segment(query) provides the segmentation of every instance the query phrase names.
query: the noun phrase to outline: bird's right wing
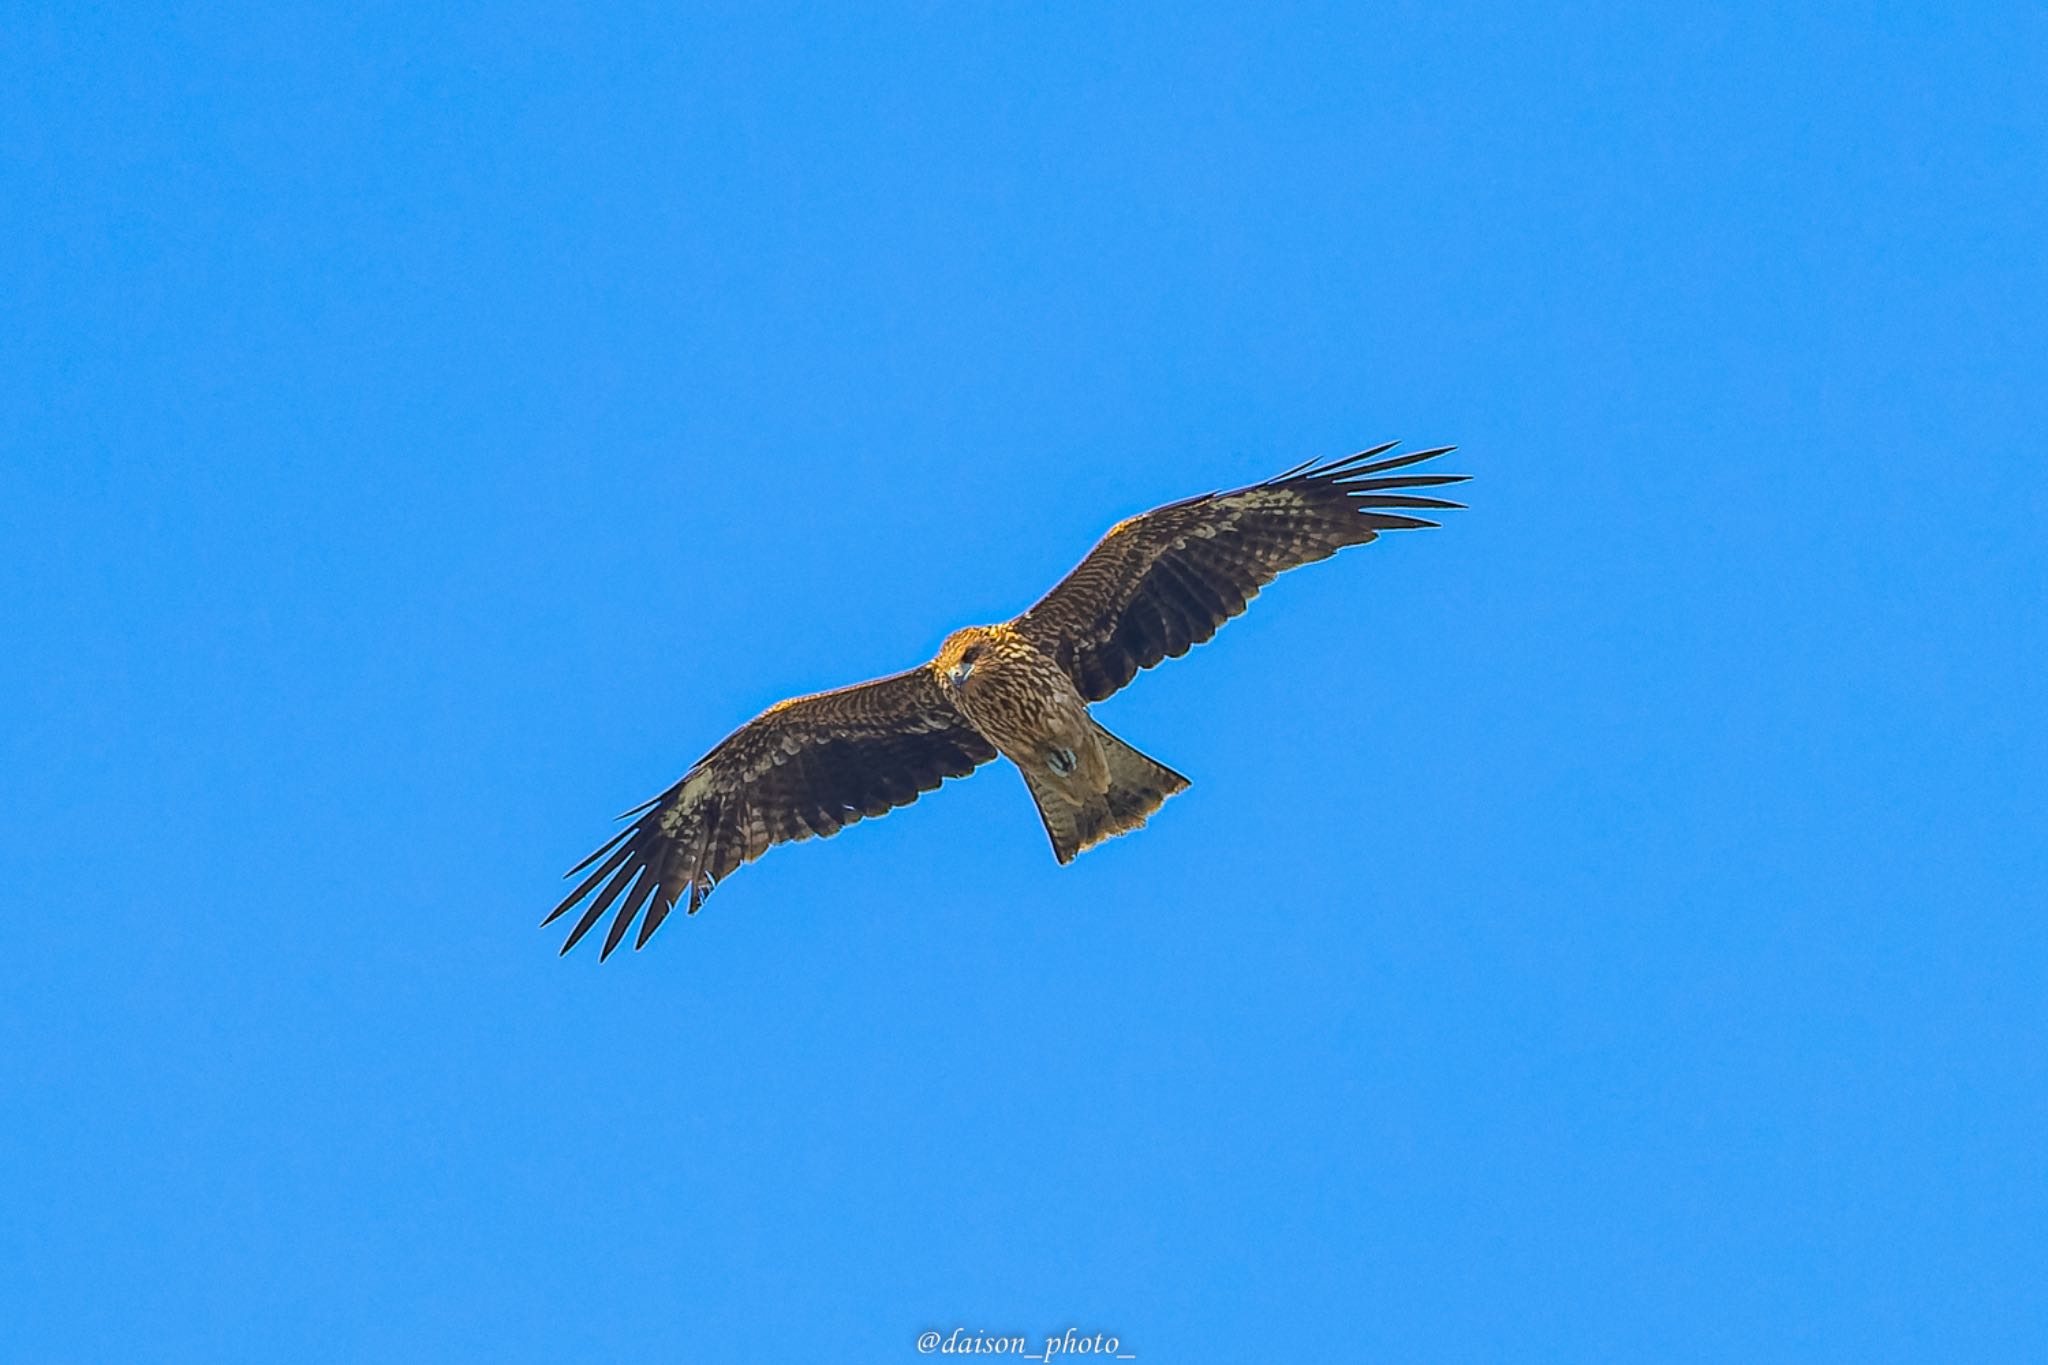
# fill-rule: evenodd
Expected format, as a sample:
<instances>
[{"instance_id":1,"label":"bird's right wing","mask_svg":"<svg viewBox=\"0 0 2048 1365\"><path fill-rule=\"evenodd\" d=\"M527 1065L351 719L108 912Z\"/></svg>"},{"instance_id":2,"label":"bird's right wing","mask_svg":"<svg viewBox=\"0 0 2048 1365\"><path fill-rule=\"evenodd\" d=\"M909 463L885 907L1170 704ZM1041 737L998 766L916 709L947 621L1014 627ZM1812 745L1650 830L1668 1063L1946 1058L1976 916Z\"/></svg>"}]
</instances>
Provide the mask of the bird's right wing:
<instances>
[{"instance_id":1,"label":"bird's right wing","mask_svg":"<svg viewBox=\"0 0 2048 1365\"><path fill-rule=\"evenodd\" d=\"M643 906L647 911L634 946L643 946L687 888L687 912L694 915L717 882L776 843L833 834L846 825L906 805L947 778L965 776L998 752L950 703L928 664L891 677L782 702L728 736L664 794L625 815L634 822L567 874L588 873L543 923L592 898L561 951L571 949L616 902L617 908L600 955L607 956L618 946Z\"/></svg>"}]
</instances>

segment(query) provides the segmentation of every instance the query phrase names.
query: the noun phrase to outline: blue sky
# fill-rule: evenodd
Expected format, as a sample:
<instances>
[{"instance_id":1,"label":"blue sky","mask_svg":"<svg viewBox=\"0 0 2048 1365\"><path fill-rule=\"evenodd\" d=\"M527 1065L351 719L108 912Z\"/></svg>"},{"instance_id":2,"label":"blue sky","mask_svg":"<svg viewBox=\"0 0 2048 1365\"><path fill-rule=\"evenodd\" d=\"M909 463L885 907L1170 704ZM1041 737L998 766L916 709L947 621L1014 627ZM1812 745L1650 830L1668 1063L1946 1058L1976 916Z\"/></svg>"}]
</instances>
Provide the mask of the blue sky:
<instances>
[{"instance_id":1,"label":"blue sky","mask_svg":"<svg viewBox=\"0 0 2048 1365\"><path fill-rule=\"evenodd\" d=\"M2034 6L1094 6L165 8L11 5L0 78L0 766L8 775L0 1012L0 1355L10 1360L913 1360L920 1331L1111 1332L1140 1360L2037 1360L2048 1346L2048 1042L2043 667L2048 22ZM775 851L635 956L562 958L537 921L608 824L766 703L925 659L951 628L1021 610L1122 515L1391 438L1457 443L1471 511L1286 577L1214 642L1104 704L1105 722L1195 781L1143 832L1056 867L1017 774L1000 767L831 841Z\"/></svg>"}]
</instances>

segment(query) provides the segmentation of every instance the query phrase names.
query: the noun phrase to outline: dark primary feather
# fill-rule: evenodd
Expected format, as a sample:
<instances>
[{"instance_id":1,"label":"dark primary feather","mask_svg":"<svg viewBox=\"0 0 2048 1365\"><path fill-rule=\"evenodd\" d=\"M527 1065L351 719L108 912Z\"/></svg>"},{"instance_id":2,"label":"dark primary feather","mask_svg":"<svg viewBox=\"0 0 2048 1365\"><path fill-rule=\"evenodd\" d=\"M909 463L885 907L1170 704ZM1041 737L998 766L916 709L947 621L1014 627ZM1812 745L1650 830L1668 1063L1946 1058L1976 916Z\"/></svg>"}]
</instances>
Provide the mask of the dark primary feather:
<instances>
[{"instance_id":1,"label":"dark primary feather","mask_svg":"<svg viewBox=\"0 0 2048 1365\"><path fill-rule=\"evenodd\" d=\"M1113 528L1072 572L1014 623L1029 639L1059 662L1087 701L1102 700L1129 682L1137 672L1207 640L1282 571L1330 556L1345 546L1367 543L1384 531L1437 526L1407 510L1457 510L1461 504L1406 491L1458 483L1468 476L1397 472L1450 452L1447 447L1388 457L1392 443L1334 461L1303 464L1258 485L1181 500L1135 517Z\"/></svg>"},{"instance_id":2,"label":"dark primary feather","mask_svg":"<svg viewBox=\"0 0 2048 1365\"><path fill-rule=\"evenodd\" d=\"M600 954L609 957L644 909L635 947L643 946L687 890L687 913L696 913L717 882L776 843L830 834L865 817L880 815L996 757L996 751L952 706L926 666L883 679L781 703L732 733L664 794L626 814L631 823L569 873L583 878L542 923L550 923L589 897L562 950L566 954L610 911L614 913Z\"/></svg>"}]
</instances>

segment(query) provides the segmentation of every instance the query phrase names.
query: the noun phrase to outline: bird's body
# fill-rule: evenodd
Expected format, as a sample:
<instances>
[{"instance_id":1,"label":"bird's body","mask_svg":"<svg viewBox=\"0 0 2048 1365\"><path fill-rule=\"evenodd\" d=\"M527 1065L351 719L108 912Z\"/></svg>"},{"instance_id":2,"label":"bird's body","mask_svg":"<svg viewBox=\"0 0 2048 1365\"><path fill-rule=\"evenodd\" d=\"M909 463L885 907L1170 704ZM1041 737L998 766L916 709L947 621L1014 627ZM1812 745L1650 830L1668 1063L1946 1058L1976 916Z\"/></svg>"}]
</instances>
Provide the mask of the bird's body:
<instances>
[{"instance_id":1,"label":"bird's body","mask_svg":"<svg viewBox=\"0 0 2048 1365\"><path fill-rule=\"evenodd\" d=\"M1064 864L1095 843L1138 827L1171 795L1187 786L1186 779L1125 745L1095 721L1069 675L1013 624L963 629L948 638L932 665L962 714L1004 756L1019 768L1038 806L1058 861Z\"/></svg>"},{"instance_id":2,"label":"bird's body","mask_svg":"<svg viewBox=\"0 0 2048 1365\"><path fill-rule=\"evenodd\" d=\"M866 816L880 815L1001 754L1022 772L1061 864L1104 839L1137 828L1188 780L1111 735L1088 711L1143 669L1205 640L1279 572L1376 538L1381 531L1435 525L1386 508L1456 508L1458 504L1398 491L1458 482L1462 476L1391 473L1446 452L1442 448L1383 460L1387 446L1323 465L1305 465L1250 488L1182 500L1118 524L1052 592L1012 622L956 630L931 662L891 677L779 703L714 747L668 792L630 813L636 821L571 872L588 874L547 919L592 897L562 951L574 946L614 904L618 906L601 955L612 952L644 906L637 945L643 945L685 891L693 914L718 881L776 843L829 834Z\"/></svg>"},{"instance_id":3,"label":"bird's body","mask_svg":"<svg viewBox=\"0 0 2048 1365\"><path fill-rule=\"evenodd\" d=\"M962 713L999 752L1027 772L1041 773L1071 804L1082 804L1084 792L1103 794L1109 782L1108 763L1086 705L1068 675L1012 626L1000 625L965 629L948 638L934 664Z\"/></svg>"}]
</instances>

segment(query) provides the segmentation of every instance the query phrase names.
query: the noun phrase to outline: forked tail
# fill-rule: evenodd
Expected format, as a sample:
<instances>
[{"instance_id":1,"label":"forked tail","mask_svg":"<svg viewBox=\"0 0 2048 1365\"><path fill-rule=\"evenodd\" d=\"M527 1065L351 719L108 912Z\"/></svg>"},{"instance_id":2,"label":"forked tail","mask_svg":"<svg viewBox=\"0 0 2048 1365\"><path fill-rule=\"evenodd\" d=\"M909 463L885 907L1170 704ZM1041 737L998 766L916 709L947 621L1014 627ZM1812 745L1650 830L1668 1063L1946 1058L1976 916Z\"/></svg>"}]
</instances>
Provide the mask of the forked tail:
<instances>
[{"instance_id":1,"label":"forked tail","mask_svg":"<svg viewBox=\"0 0 2048 1365\"><path fill-rule=\"evenodd\" d=\"M1046 771L1022 770L1061 865L1069 862L1080 852L1108 838L1140 828L1167 798L1189 786L1187 779L1135 749L1098 724L1094 729L1108 763L1110 780L1106 792L1098 794Z\"/></svg>"}]
</instances>

